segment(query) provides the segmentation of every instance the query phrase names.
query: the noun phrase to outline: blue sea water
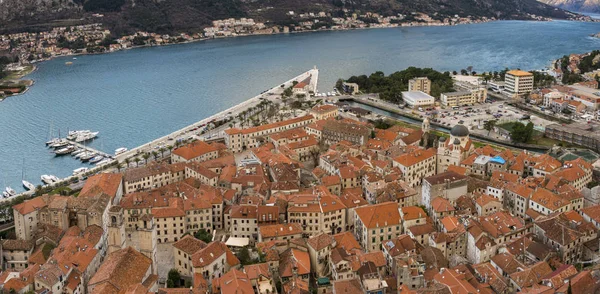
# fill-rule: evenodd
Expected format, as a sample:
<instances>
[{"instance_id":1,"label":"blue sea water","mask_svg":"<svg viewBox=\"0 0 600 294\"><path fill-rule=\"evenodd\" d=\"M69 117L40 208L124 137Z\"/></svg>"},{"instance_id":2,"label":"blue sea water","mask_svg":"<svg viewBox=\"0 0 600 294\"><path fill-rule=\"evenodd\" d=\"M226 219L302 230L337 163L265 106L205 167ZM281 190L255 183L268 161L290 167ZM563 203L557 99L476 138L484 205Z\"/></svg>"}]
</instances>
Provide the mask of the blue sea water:
<instances>
[{"instance_id":1,"label":"blue sea water","mask_svg":"<svg viewBox=\"0 0 600 294\"><path fill-rule=\"evenodd\" d=\"M491 23L445 27L422 27L379 29L247 37L211 40L179 45L136 49L109 54L59 58L39 64L39 69L28 77L35 80L35 85L24 95L9 98L0 104L0 184L19 188L23 166L28 180L37 185L41 174L52 174L62 177L69 176L75 168L85 165L69 156L55 157L45 146L51 126L55 133L76 129L100 130L100 137L91 143L92 147L111 153L118 147L132 148L181 128L260 93L316 65L320 70L319 90L328 91L338 78L382 70L387 74L411 66L430 67L443 71L459 70L471 66L478 72L507 68L538 69L548 66L551 60L570 53L582 53L600 48L600 40L588 35L600 32L600 23L590 23L561 21L545 22L501 21ZM66 66L66 61L72 61L74 65Z\"/></svg>"}]
</instances>

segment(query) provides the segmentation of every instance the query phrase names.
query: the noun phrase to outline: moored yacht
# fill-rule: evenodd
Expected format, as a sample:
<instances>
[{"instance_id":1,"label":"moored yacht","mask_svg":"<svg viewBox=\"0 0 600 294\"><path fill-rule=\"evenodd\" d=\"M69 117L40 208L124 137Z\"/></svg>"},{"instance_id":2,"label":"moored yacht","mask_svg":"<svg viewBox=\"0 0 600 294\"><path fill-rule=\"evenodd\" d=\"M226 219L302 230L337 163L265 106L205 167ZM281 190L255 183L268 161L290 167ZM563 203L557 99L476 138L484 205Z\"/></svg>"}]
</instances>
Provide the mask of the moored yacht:
<instances>
[{"instance_id":1,"label":"moored yacht","mask_svg":"<svg viewBox=\"0 0 600 294\"><path fill-rule=\"evenodd\" d=\"M96 156L90 159L89 162L92 163L96 163L101 161L105 158L103 156L99 155L97 156Z\"/></svg>"},{"instance_id":2,"label":"moored yacht","mask_svg":"<svg viewBox=\"0 0 600 294\"><path fill-rule=\"evenodd\" d=\"M88 161L96 156L96 154L92 152L88 152L88 153L80 157L80 160L84 162Z\"/></svg>"},{"instance_id":3,"label":"moored yacht","mask_svg":"<svg viewBox=\"0 0 600 294\"><path fill-rule=\"evenodd\" d=\"M72 152L76 149L76 147L72 145L69 145L69 146L56 150L55 153L58 157L58 155L63 155L68 154Z\"/></svg>"},{"instance_id":4,"label":"moored yacht","mask_svg":"<svg viewBox=\"0 0 600 294\"><path fill-rule=\"evenodd\" d=\"M46 184L52 184L53 182L53 180L51 176L49 175L41 175L41 181L45 183Z\"/></svg>"},{"instance_id":5,"label":"moored yacht","mask_svg":"<svg viewBox=\"0 0 600 294\"><path fill-rule=\"evenodd\" d=\"M115 150L115 155L118 155L126 152L127 150L128 152L128 149L124 147L122 147Z\"/></svg>"},{"instance_id":6,"label":"moored yacht","mask_svg":"<svg viewBox=\"0 0 600 294\"><path fill-rule=\"evenodd\" d=\"M83 174L89 171L89 168L85 167L80 167L82 168L78 168L74 170L73 171L73 175L75 176L79 176L77 175Z\"/></svg>"},{"instance_id":7,"label":"moored yacht","mask_svg":"<svg viewBox=\"0 0 600 294\"><path fill-rule=\"evenodd\" d=\"M5 191L11 196L13 196L17 194L16 191L9 186L5 188Z\"/></svg>"},{"instance_id":8,"label":"moored yacht","mask_svg":"<svg viewBox=\"0 0 600 294\"><path fill-rule=\"evenodd\" d=\"M25 180L22 180L22 184L24 188L30 191L35 190L35 186L31 183Z\"/></svg>"}]
</instances>

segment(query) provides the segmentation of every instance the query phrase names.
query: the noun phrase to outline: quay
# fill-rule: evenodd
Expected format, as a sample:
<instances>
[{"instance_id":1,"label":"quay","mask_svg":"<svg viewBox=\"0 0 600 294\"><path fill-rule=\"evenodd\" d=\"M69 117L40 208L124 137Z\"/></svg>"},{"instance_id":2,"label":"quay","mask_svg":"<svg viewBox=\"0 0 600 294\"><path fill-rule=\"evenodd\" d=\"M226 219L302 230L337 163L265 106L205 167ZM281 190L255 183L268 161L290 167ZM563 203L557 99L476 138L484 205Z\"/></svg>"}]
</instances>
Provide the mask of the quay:
<instances>
[{"instance_id":1,"label":"quay","mask_svg":"<svg viewBox=\"0 0 600 294\"><path fill-rule=\"evenodd\" d=\"M209 123L213 120L224 118L228 116L234 117L243 111L258 104L263 99L274 100L282 94L285 89L293 85L294 82L300 82L310 78L310 84L313 89L317 89L319 71L316 67L299 75L283 83L279 84L260 94L229 108L169 134L137 147L114 157L118 162L122 162L126 159L151 151L154 146L170 145L170 142L175 142L180 139L185 139L190 137L194 137L192 129L200 125ZM228 127L224 125L219 128L211 130L207 133L218 136L223 136L222 131Z\"/></svg>"}]
</instances>

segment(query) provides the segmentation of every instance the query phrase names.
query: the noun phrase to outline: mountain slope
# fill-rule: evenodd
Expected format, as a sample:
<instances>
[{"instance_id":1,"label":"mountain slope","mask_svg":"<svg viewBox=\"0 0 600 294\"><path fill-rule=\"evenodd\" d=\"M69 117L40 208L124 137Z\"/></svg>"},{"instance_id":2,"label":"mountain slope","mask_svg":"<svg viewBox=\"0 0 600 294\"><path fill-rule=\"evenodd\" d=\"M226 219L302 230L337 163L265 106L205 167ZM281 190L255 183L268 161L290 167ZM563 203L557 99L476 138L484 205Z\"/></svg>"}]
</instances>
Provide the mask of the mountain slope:
<instances>
[{"instance_id":1,"label":"mountain slope","mask_svg":"<svg viewBox=\"0 0 600 294\"><path fill-rule=\"evenodd\" d=\"M66 25L99 20L90 16L94 13L100 13L105 16L100 21L118 34L138 30L166 33L182 31L193 31L210 24L212 20L234 17L251 17L261 21L284 25L295 22L286 12L293 11L297 13L326 11L335 16L349 15L353 12L376 12L384 15L407 14L414 12L422 12L439 19L454 15L480 17L494 17L500 19L529 19L531 14L539 16L557 18L568 18L573 15L567 12L533 0L0 0L0 31L32 30L57 25Z\"/></svg>"},{"instance_id":2,"label":"mountain slope","mask_svg":"<svg viewBox=\"0 0 600 294\"><path fill-rule=\"evenodd\" d=\"M600 0L539 0L539 1L549 5L561 8L567 10L579 12L600 12Z\"/></svg>"}]
</instances>

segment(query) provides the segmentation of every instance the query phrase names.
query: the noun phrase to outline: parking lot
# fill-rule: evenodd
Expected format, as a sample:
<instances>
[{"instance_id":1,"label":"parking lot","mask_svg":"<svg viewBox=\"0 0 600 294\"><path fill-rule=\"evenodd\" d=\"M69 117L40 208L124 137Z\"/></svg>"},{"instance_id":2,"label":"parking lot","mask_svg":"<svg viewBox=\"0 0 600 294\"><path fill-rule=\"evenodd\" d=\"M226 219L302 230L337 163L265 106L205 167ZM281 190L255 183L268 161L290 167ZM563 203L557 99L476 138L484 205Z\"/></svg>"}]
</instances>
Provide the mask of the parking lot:
<instances>
[{"instance_id":1,"label":"parking lot","mask_svg":"<svg viewBox=\"0 0 600 294\"><path fill-rule=\"evenodd\" d=\"M544 128L548 125L554 122L526 113L526 112L506 104L502 101L494 101L496 102L477 104L470 106L459 107L440 109L442 108L428 108L421 112L417 111L420 114L429 117L432 121L437 122L450 127L456 124L461 123L470 128L483 129L485 122L492 120L496 120L498 125L504 122L519 121L530 121L539 128Z\"/></svg>"}]
</instances>

